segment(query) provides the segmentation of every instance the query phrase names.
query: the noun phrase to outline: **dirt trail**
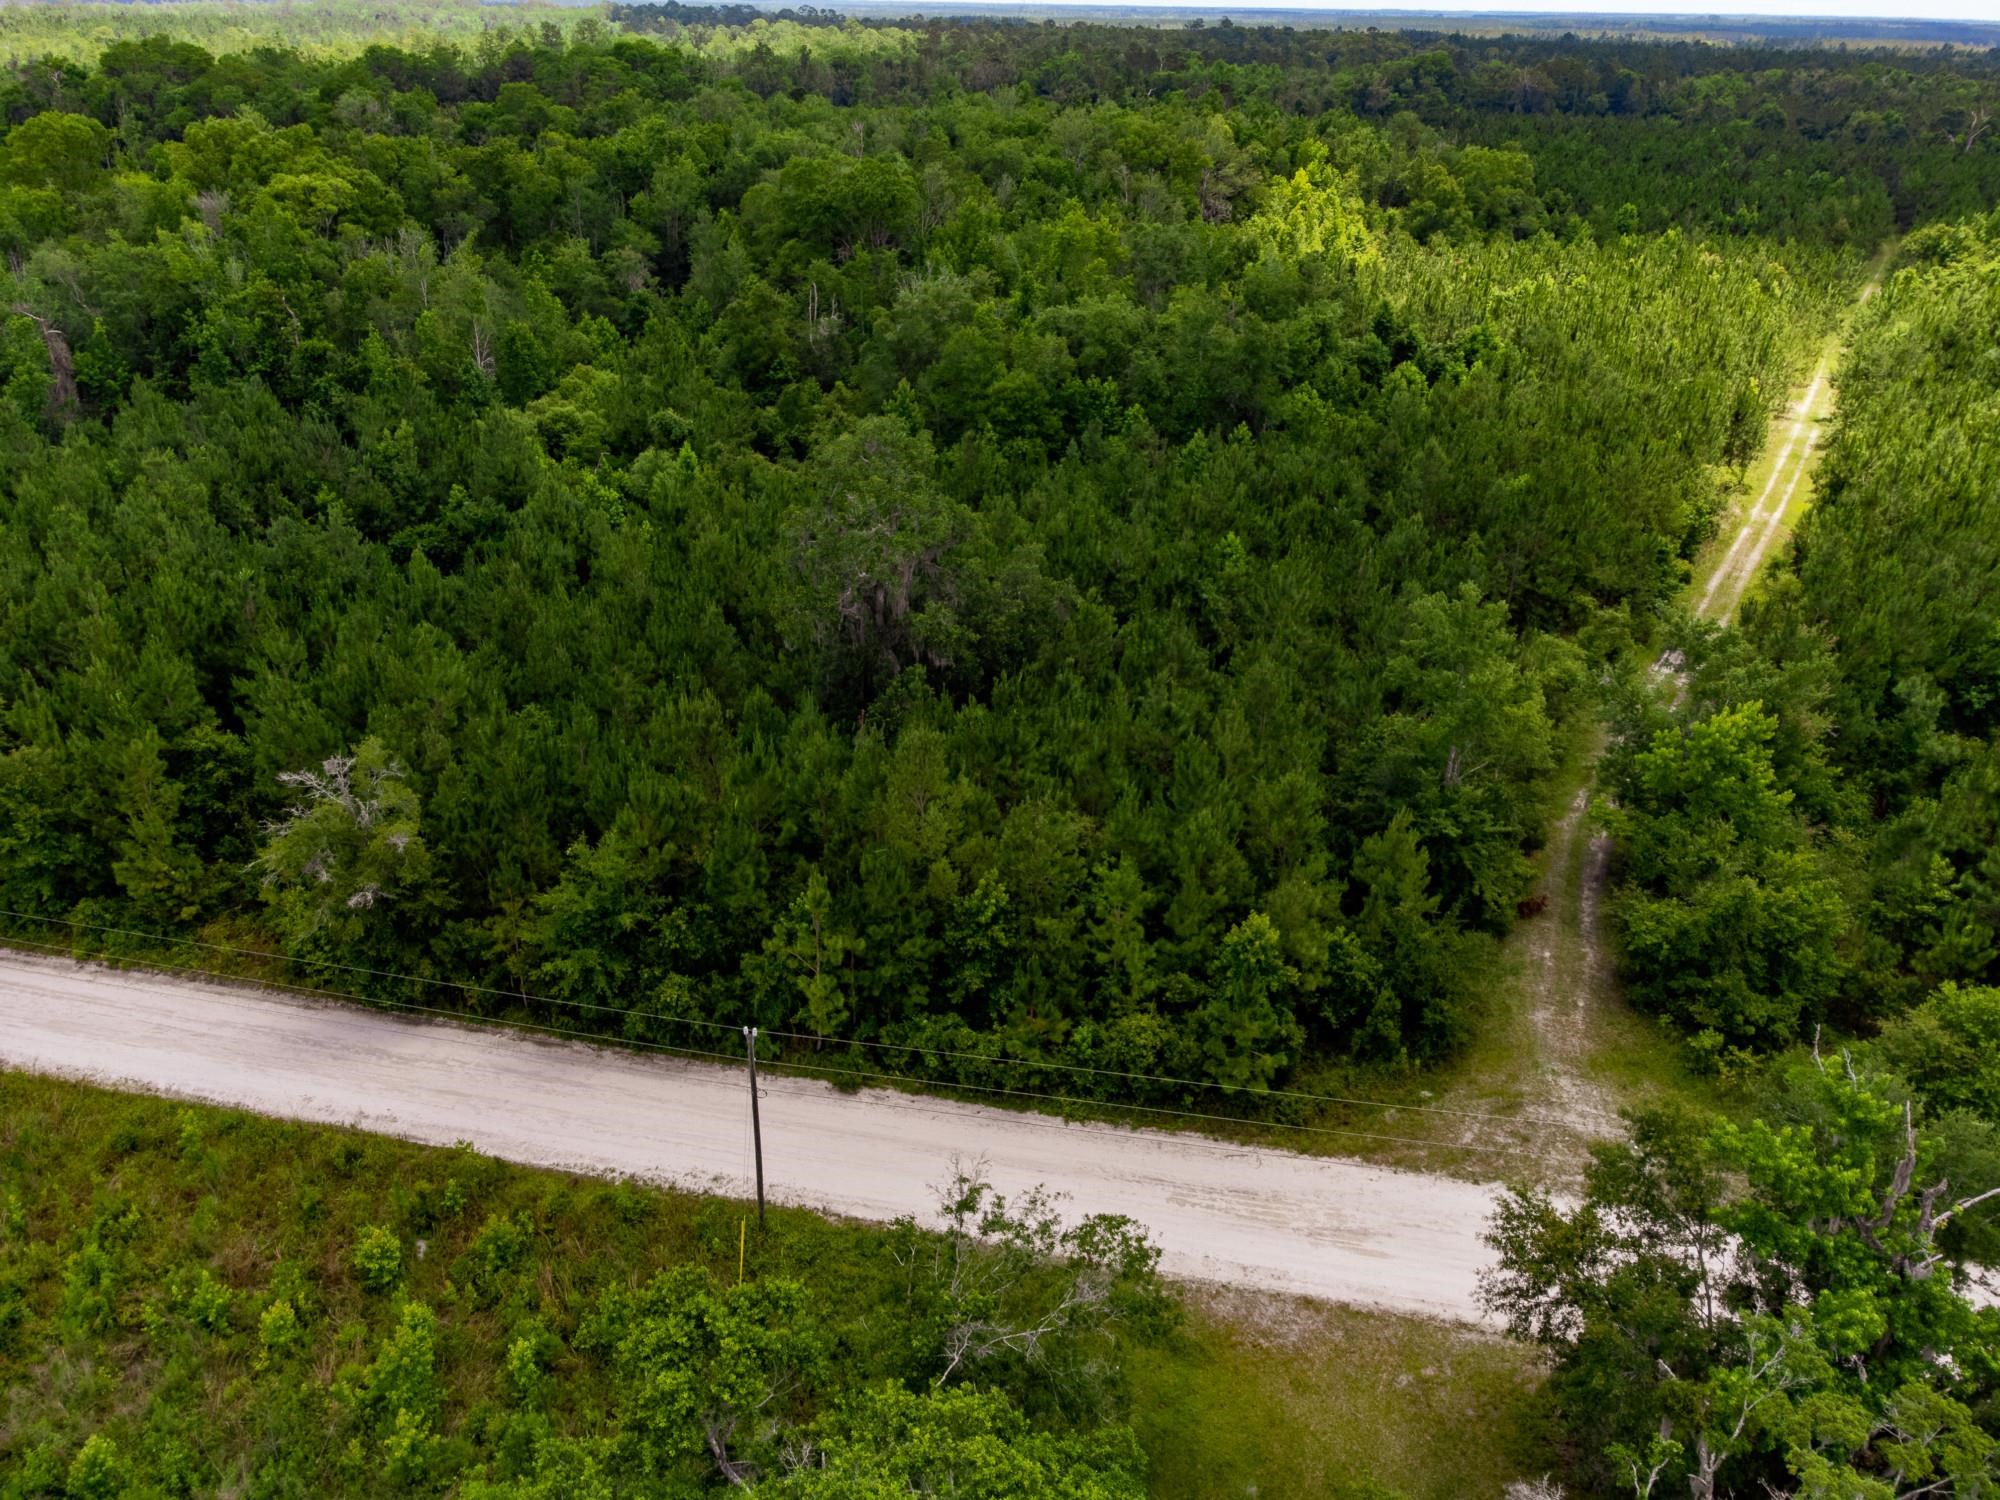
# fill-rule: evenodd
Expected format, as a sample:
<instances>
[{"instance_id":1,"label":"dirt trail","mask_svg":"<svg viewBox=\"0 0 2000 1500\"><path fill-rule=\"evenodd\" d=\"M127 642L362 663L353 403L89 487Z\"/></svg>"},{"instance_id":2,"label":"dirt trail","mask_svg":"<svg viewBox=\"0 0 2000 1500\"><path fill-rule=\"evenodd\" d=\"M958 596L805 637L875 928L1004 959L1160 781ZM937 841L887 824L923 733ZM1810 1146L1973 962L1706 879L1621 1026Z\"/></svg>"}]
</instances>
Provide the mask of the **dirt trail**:
<instances>
[{"instance_id":1,"label":"dirt trail","mask_svg":"<svg viewBox=\"0 0 2000 1500\"><path fill-rule=\"evenodd\" d=\"M1726 625L1732 619L1760 571L1773 544L1789 532L1788 520L1796 521L1793 502L1813 468L1825 422L1833 415L1834 373L1845 342L1845 326L1826 340L1802 397L1777 418L1765 444L1768 452L1784 427L1783 438L1766 479L1722 556L1715 563L1695 605L1695 614ZM1850 311L1849 318L1876 293L1888 252L1877 258Z\"/></svg>"},{"instance_id":2,"label":"dirt trail","mask_svg":"<svg viewBox=\"0 0 2000 1500\"><path fill-rule=\"evenodd\" d=\"M112 969L0 950L0 1065L449 1145L462 1140L503 1159L606 1176L628 1176L741 1198L751 1194L747 1084L737 1070L296 998L268 990ZM817 1081L767 1076L761 1092L767 1186L774 1201L874 1221L929 1215L952 1156L985 1159L996 1187L1012 1192L1040 1183L1069 1194L1077 1211L1127 1213L1153 1232L1169 1275L1462 1322L1478 1321L1475 1278L1490 1256L1479 1240L1496 1192L1485 1185L1179 1134L1083 1124L877 1090L844 1093Z\"/></svg>"},{"instance_id":3,"label":"dirt trail","mask_svg":"<svg viewBox=\"0 0 2000 1500\"><path fill-rule=\"evenodd\" d=\"M1791 501L1811 462L1825 414L1821 398L1828 391L1832 351L1822 356L1804 395L1792 410L1794 416L1767 480L1724 555L1712 573L1694 610L1698 615L1727 623L1737 608L1780 529Z\"/></svg>"},{"instance_id":4,"label":"dirt trail","mask_svg":"<svg viewBox=\"0 0 2000 1500\"><path fill-rule=\"evenodd\" d=\"M1581 1165L1588 1143L1617 1133L1616 1093L1588 1075L1610 1020L1622 1011L1602 919L1611 850L1609 837L1591 826L1589 810L1595 774L1587 765L1583 784L1549 834L1536 893L1546 909L1516 925L1506 947L1518 977L1515 1034L1521 1054L1512 1059L1512 1089L1522 1121L1503 1133L1513 1139L1540 1143L1557 1178ZM1802 392L1774 418L1764 446L1770 464L1752 500L1740 511L1728 544L1689 589L1696 614L1726 624L1734 617L1773 547L1787 534L1814 463L1824 423L1831 414L1834 371L1844 339L1844 328L1825 343ZM1652 667L1655 678L1681 677L1680 653L1668 651ZM1856 298L1856 309L1876 291L1881 260Z\"/></svg>"},{"instance_id":5,"label":"dirt trail","mask_svg":"<svg viewBox=\"0 0 2000 1500\"><path fill-rule=\"evenodd\" d=\"M1611 989L1612 976L1602 932L1602 898L1610 855L1610 837L1589 823L1590 790L1580 790L1549 836L1544 882L1554 920L1538 924L1531 936L1533 962L1528 978L1531 996L1530 1017L1548 1104L1576 1137L1598 1138L1616 1126L1616 1101L1600 1086L1585 1079L1580 1072L1588 1051L1593 1006Z\"/></svg>"},{"instance_id":6,"label":"dirt trail","mask_svg":"<svg viewBox=\"0 0 2000 1500\"><path fill-rule=\"evenodd\" d=\"M1496 1115L1461 1133L1462 1144L1502 1145L1527 1155L1509 1160L1510 1173L1555 1183L1574 1180L1587 1158L1587 1146L1619 1132L1618 1096L1590 1075L1589 1062L1599 1043L1603 1012L1618 1003L1601 908L1610 855L1610 840L1590 819L1591 785L1585 782L1550 829L1534 894L1547 905L1515 925L1503 949L1509 972L1503 1045L1490 1048L1460 1086L1440 1095L1446 1106L1491 1111Z\"/></svg>"}]
</instances>

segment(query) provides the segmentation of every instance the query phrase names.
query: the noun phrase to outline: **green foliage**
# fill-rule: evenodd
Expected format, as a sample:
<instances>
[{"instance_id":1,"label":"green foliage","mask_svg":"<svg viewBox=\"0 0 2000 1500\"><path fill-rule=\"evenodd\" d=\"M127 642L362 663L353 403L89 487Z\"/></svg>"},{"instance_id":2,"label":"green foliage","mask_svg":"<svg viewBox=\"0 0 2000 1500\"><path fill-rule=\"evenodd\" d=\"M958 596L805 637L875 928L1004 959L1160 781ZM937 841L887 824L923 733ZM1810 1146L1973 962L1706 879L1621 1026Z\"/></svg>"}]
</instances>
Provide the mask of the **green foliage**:
<instances>
[{"instance_id":1,"label":"green foliage","mask_svg":"<svg viewBox=\"0 0 2000 1500\"><path fill-rule=\"evenodd\" d=\"M849 1014L840 986L840 970L863 948L860 941L833 928L833 902L824 878L816 869L809 871L804 891L796 898L764 944L765 953L778 961L798 998L798 1008L787 1017L819 1036L838 1033Z\"/></svg>"},{"instance_id":2,"label":"green foliage","mask_svg":"<svg viewBox=\"0 0 2000 1500\"><path fill-rule=\"evenodd\" d=\"M1882 1061L1908 1083L1936 1110L1963 1109L2000 1123L2000 990L1993 987L1963 987L1948 982L1922 1005L1884 1027L1876 1046Z\"/></svg>"},{"instance_id":3,"label":"green foliage","mask_svg":"<svg viewBox=\"0 0 2000 1500\"><path fill-rule=\"evenodd\" d=\"M1067 1225L1055 1197L1038 1188L1012 1197L996 1192L978 1166L955 1161L951 1175L939 1188L940 1235L924 1236L910 1218L897 1221L895 1257L907 1273L905 1299L911 1355L933 1389L972 1380L1006 1393L1033 1412L1054 1408L1071 1417L1103 1418L1120 1410L1124 1398L1115 1363L1104 1356L1127 1329L1155 1337L1173 1328L1178 1305L1158 1274L1159 1253L1141 1227L1121 1215L1086 1215Z\"/></svg>"},{"instance_id":4,"label":"green foliage","mask_svg":"<svg viewBox=\"0 0 2000 1500\"><path fill-rule=\"evenodd\" d=\"M404 1303L395 1327L381 1342L375 1360L335 1393L352 1401L363 1429L375 1439L376 1449L370 1454L358 1437L350 1447L350 1457L363 1461L379 1460L383 1471L394 1486L420 1483L434 1468L439 1455L438 1424L443 1410L443 1389L438 1370L438 1320L429 1307L418 1301Z\"/></svg>"},{"instance_id":5,"label":"green foliage","mask_svg":"<svg viewBox=\"0 0 2000 1500\"><path fill-rule=\"evenodd\" d=\"M617 1380L624 1427L639 1443L647 1472L672 1472L687 1458L706 1453L724 1478L755 1470L750 1454L769 1455L781 1425L796 1414L806 1386L820 1376L826 1354L823 1339L809 1317L807 1288L796 1282L779 1279L719 1288L704 1267L684 1266L658 1276L633 1295L611 1294L581 1336L585 1346L605 1349Z\"/></svg>"},{"instance_id":6,"label":"green foliage","mask_svg":"<svg viewBox=\"0 0 2000 1500\"><path fill-rule=\"evenodd\" d=\"M324 946L349 950L360 941L361 925L377 905L405 898L422 879L429 857L418 830L419 800L380 741L371 736L350 756L330 756L317 771L288 771L276 779L302 796L269 831L260 856L266 896L288 941L301 948Z\"/></svg>"},{"instance_id":7,"label":"green foliage","mask_svg":"<svg viewBox=\"0 0 2000 1500\"><path fill-rule=\"evenodd\" d=\"M1613 907L1635 998L1692 1034L1708 1035L1729 1046L1781 1046L1796 1040L1823 1016L1843 976L1838 944L1846 920L1843 902L1791 806L1794 794L1779 787L1770 746L1777 723L1753 702L1656 733L1649 747L1627 761L1616 783L1619 804L1607 821L1624 836L1626 888Z\"/></svg>"},{"instance_id":8,"label":"green foliage","mask_svg":"<svg viewBox=\"0 0 2000 1500\"><path fill-rule=\"evenodd\" d=\"M1796 542L1735 632L1679 629L1687 683L1677 703L1637 693L1611 758L1627 884L1617 908L1629 967L1644 1000L1717 1045L1767 1048L1798 1039L1822 1019L1861 1033L1887 1022L1937 1102L1994 1113L1991 1099L1974 1105L1980 1069L1961 1050L1944 1076L1952 1032L1975 1023L1976 999L1956 998L1906 1026L1894 1020L1946 984L1971 997L2000 977L2000 696L1990 689L1996 556L1995 471L1983 433L1998 375L1973 349L2000 335L1991 268L2000 260L1993 224L1978 220L1913 233L1881 294L1863 306L1840 377L1837 415Z\"/></svg>"},{"instance_id":9,"label":"green foliage","mask_svg":"<svg viewBox=\"0 0 2000 1500\"><path fill-rule=\"evenodd\" d=\"M518 35L600 34L605 23L595 11L529 1L510 14L519 27L495 26L492 17L458 0L395 0L395 4L356 6L337 0L310 6L283 6L268 11L220 0L176 0L167 6L142 12L101 11L87 4L58 3L0 17L0 51L11 60L62 56L92 67L107 63L128 87L127 101L148 119L174 108L174 85L209 62L207 53L238 54L281 45L319 56L347 58L377 44L429 47L441 38L502 49ZM366 93L349 93L341 101L371 100Z\"/></svg>"},{"instance_id":10,"label":"green foliage","mask_svg":"<svg viewBox=\"0 0 2000 1500\"><path fill-rule=\"evenodd\" d=\"M78 1451L68 1470L64 1494L80 1500L112 1500L124 1493L127 1481L116 1445L101 1434L93 1434Z\"/></svg>"},{"instance_id":11,"label":"green foliage","mask_svg":"<svg viewBox=\"0 0 2000 1500\"><path fill-rule=\"evenodd\" d=\"M1110 1100L1185 1102L1145 1073L1264 1090L1312 1066L1435 1062L1468 1035L1494 939L1514 920L1557 746L1588 711L1608 614L1639 620L1672 592L1730 465L1852 269L1829 249L1871 231L1756 238L1789 214L1599 235L1600 199L1560 131L1475 141L1499 98L1473 60L1326 35L821 24L816 16L621 36L588 16L549 30L326 57L348 13L291 18L307 50L243 50L225 16L193 8L186 35L44 47L0 89L4 328L0 328L0 606L0 898L9 909L283 953L294 975L398 1000L450 980L519 1019L667 1044L691 1040L678 1018L799 1032L799 1050L888 1041L870 1063L985 1086L1034 1076L988 1058L1100 1068L1074 1087ZM1699 58L1650 127L1672 140L1793 86ZM1912 84L1826 55L1859 100L1906 99ZM1759 872L1783 918L1812 927L1811 880ZM1862 152L1872 164L1945 161L1915 135ZM1767 143L1774 171L1824 156L1802 131ZM1591 139L1605 118L1579 105L1562 116ZM0 23L41 38L59 13Z\"/></svg>"},{"instance_id":12,"label":"green foliage","mask_svg":"<svg viewBox=\"0 0 2000 1500\"><path fill-rule=\"evenodd\" d=\"M533 1410L540 1404L547 1372L547 1363L560 1349L560 1343L545 1331L537 1328L519 1335L507 1345L503 1366L508 1385L515 1399L524 1409Z\"/></svg>"},{"instance_id":13,"label":"green foliage","mask_svg":"<svg viewBox=\"0 0 2000 1500\"><path fill-rule=\"evenodd\" d=\"M392 1291L401 1283L403 1263L403 1248L400 1240L393 1230L381 1225L371 1225L364 1229L355 1244L352 1254L352 1262L358 1282L367 1290L377 1293Z\"/></svg>"},{"instance_id":14,"label":"green foliage","mask_svg":"<svg viewBox=\"0 0 2000 1500\"><path fill-rule=\"evenodd\" d=\"M837 1475L900 1471L870 1435L902 1428L882 1389L928 1391L944 1364L939 1292L913 1284L913 1266L939 1256L1005 1268L1016 1284L981 1309L1042 1320L1079 1283L1093 1288L1088 1310L1032 1361L980 1360L977 1392L961 1373L944 1399L916 1398L907 1424L929 1435L909 1458L921 1476L963 1461L999 1474L1093 1483L1126 1497L1145 1470L1129 1428L1133 1395L1119 1372L1134 1349L1198 1374L1201 1348L1167 1336L1177 1306L1136 1227L1091 1217L1069 1232L1050 1214L1005 1248L975 1242L976 1224L952 1236L832 1224L804 1213L774 1212L738 1271L739 1205L508 1167L477 1156L0 1073L0 1169L9 1188L0 1217L0 1405L8 1414L0 1496L217 1494L240 1480L262 1492L335 1496L449 1492L515 1500L709 1492L735 1473L774 1486L812 1453L839 1454ZM425 1252L400 1258L392 1295L369 1290L348 1269L356 1244L395 1244L400 1233L425 1237ZM208 1173L190 1174L178 1146L190 1122L201 1130ZM461 1212L440 1213L448 1184L458 1184Z\"/></svg>"},{"instance_id":15,"label":"green foliage","mask_svg":"<svg viewBox=\"0 0 2000 1500\"><path fill-rule=\"evenodd\" d=\"M259 1316L258 1337L260 1346L259 1359L261 1363L283 1358L298 1346L301 1334L300 1320L291 1300L280 1298L271 1302Z\"/></svg>"},{"instance_id":16,"label":"green foliage","mask_svg":"<svg viewBox=\"0 0 2000 1500\"><path fill-rule=\"evenodd\" d=\"M230 1324L231 1295L228 1287L217 1280L208 1269L202 1268L183 1280L174 1293L179 1309L196 1327L211 1333L225 1332Z\"/></svg>"},{"instance_id":17,"label":"green foliage","mask_svg":"<svg viewBox=\"0 0 2000 1500\"><path fill-rule=\"evenodd\" d=\"M786 1500L887 1500L904 1495L947 1492L968 1500L1136 1500L1145 1494L1143 1460L1128 1430L1102 1430L1080 1438L1035 1432L1002 1394L957 1388L917 1395L890 1385L853 1398L823 1422L816 1434L816 1451L808 1465L760 1489Z\"/></svg>"},{"instance_id":18,"label":"green foliage","mask_svg":"<svg viewBox=\"0 0 2000 1500\"><path fill-rule=\"evenodd\" d=\"M1636 1117L1632 1144L1598 1148L1582 1204L1569 1208L1519 1189L1504 1200L1488 1237L1500 1259L1484 1296L1515 1334L1549 1346L1557 1362L1552 1394L1580 1478L1592 1488L1664 1495L1684 1484L1700 1498L1783 1484L1814 1495L1899 1494L1912 1478L1976 1495L2000 1478L2000 1450L1977 1416L1994 1395L1996 1312L1974 1309L1962 1290L1963 1269L1937 1236L1969 1194L1938 1179L1935 1142L1916 1128L1912 1113L1832 1070L1803 1068L1781 1124L1709 1122L1663 1114Z\"/></svg>"}]
</instances>

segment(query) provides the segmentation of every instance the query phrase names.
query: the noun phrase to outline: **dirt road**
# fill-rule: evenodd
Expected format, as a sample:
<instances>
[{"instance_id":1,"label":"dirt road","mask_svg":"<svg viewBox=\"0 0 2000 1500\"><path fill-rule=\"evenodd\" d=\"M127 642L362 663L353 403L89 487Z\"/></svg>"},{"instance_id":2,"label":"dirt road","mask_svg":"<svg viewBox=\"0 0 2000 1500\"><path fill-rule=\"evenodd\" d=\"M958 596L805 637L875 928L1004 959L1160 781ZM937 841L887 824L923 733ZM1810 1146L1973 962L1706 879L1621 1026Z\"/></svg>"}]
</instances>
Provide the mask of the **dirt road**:
<instances>
[{"instance_id":1,"label":"dirt road","mask_svg":"<svg viewBox=\"0 0 2000 1500\"><path fill-rule=\"evenodd\" d=\"M1758 468L1768 467L1755 499L1746 508L1726 550L1712 560L1705 586L1697 579L1696 615L1728 625L1757 577L1774 544L1788 534L1811 487L1804 483L1815 468L1819 442L1833 411L1834 375L1852 317L1876 292L1890 253L1886 247L1871 269L1840 329L1829 336L1800 398L1774 417Z\"/></svg>"},{"instance_id":2,"label":"dirt road","mask_svg":"<svg viewBox=\"0 0 2000 1500\"><path fill-rule=\"evenodd\" d=\"M1643 1100L1632 1081L1659 1074L1673 1044L1630 1014L1619 998L1604 914L1610 868L1611 840L1588 816L1600 746L1591 749L1569 808L1551 827L1535 890L1546 911L1515 926L1506 939L1506 964L1515 976L1493 1036L1477 1053L1467 1080L1440 1096L1448 1104L1489 1110L1504 1093L1519 1112L1519 1125L1482 1127L1487 1139L1540 1150L1547 1180L1573 1178L1591 1144L1618 1132L1617 1106ZM1762 452L1715 542L1700 557L1686 598L1696 615L1727 626L1734 617L1774 548L1782 545L1806 503L1825 425L1833 412L1834 378L1852 311L1841 327L1826 335L1807 380L1771 419ZM1685 686L1683 658L1669 649L1651 667L1661 690L1677 695ZM1852 305L1858 309L1875 292L1888 257L1883 253Z\"/></svg>"},{"instance_id":3,"label":"dirt road","mask_svg":"<svg viewBox=\"0 0 2000 1500\"><path fill-rule=\"evenodd\" d=\"M344 1124L440 1145L462 1140L505 1160L603 1175L623 1175L741 1198L751 1193L746 1081L732 1069L292 998L272 991L166 977L0 951L0 1065L241 1107L275 1116ZM842 1093L818 1081L765 1077L762 1124L768 1189L773 1201L876 1221L927 1213L952 1156L983 1157L1002 1191L1043 1183L1070 1194L1076 1210L1127 1213L1153 1231L1169 1274L1453 1320L1476 1321L1475 1275L1489 1258L1478 1237L1493 1202L1493 1187L1187 1136L1081 1124L887 1092Z\"/></svg>"}]
</instances>

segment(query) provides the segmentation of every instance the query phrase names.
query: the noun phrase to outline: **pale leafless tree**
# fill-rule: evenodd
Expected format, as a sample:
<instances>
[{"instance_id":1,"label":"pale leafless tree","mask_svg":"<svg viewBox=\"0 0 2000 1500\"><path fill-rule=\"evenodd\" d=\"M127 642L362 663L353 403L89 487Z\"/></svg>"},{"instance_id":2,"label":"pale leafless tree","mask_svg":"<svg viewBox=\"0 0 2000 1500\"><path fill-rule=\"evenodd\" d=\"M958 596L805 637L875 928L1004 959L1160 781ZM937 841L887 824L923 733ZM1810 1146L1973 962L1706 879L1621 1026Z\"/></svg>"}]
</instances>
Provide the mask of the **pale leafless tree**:
<instances>
[{"instance_id":1,"label":"pale leafless tree","mask_svg":"<svg viewBox=\"0 0 2000 1500\"><path fill-rule=\"evenodd\" d=\"M74 375L74 363L70 348L62 331L53 321L35 313L26 303L13 303L12 311L29 319L36 327L43 342L53 377L47 400L47 415L51 421L65 420L75 414L77 407L77 391Z\"/></svg>"},{"instance_id":2,"label":"pale leafless tree","mask_svg":"<svg viewBox=\"0 0 2000 1500\"><path fill-rule=\"evenodd\" d=\"M359 846L330 835L324 818L329 808L339 810L339 823L364 837L382 821L393 828L381 841L390 858L403 855L411 844L412 833L393 825L396 809L385 810L391 784L403 780L403 769L392 761L365 767L361 776L356 775L358 756L328 756L317 769L278 773L280 784L304 793L304 799L287 807L281 817L265 821L266 852L261 860L267 885L288 877L323 886L336 880L336 864L350 863L357 873L371 863L363 853L365 838ZM380 881L364 878L345 896L344 905L353 911L370 909L383 897ZM294 834L310 839L309 854L288 867L272 854ZM358 859L344 862L335 852L336 840Z\"/></svg>"},{"instance_id":3,"label":"pale leafless tree","mask_svg":"<svg viewBox=\"0 0 2000 1500\"><path fill-rule=\"evenodd\" d=\"M896 1255L913 1283L941 1301L947 1313L939 1349L941 1365L932 1385L941 1387L984 1361L1007 1355L1041 1365L1053 1341L1103 1328L1121 1314L1114 1293L1121 1280L1151 1279L1158 1256L1135 1225L1114 1216L1091 1216L1066 1229L1055 1197L1039 1186L1010 1200L992 1190L983 1161L953 1157L949 1179L937 1186L943 1234L919 1238L906 1220L907 1237Z\"/></svg>"},{"instance_id":4,"label":"pale leafless tree","mask_svg":"<svg viewBox=\"0 0 2000 1500\"><path fill-rule=\"evenodd\" d=\"M1942 1178L1917 1194L1917 1220L1912 1229L1913 1246L1891 1253L1878 1237L1890 1227L1903 1200L1911 1193L1916 1170L1918 1142L1911 1105L1906 1101L1903 1110L1905 1146L1892 1175L1891 1184L1875 1215L1855 1215L1833 1220L1825 1226L1829 1232L1850 1226L1862 1241L1879 1254L1889 1255L1894 1273L1914 1281L1927 1280L1945 1257L1934 1248L1936 1234L1962 1213L1983 1202L2000 1197L2000 1186L1960 1199L1941 1210L1939 1206L1949 1191L1949 1179Z\"/></svg>"},{"instance_id":5,"label":"pale leafless tree","mask_svg":"<svg viewBox=\"0 0 2000 1500\"><path fill-rule=\"evenodd\" d=\"M1973 109L1969 112L1968 123L1963 144L1963 154L1970 154L1978 139L1991 127L1991 110L1982 107Z\"/></svg>"}]
</instances>

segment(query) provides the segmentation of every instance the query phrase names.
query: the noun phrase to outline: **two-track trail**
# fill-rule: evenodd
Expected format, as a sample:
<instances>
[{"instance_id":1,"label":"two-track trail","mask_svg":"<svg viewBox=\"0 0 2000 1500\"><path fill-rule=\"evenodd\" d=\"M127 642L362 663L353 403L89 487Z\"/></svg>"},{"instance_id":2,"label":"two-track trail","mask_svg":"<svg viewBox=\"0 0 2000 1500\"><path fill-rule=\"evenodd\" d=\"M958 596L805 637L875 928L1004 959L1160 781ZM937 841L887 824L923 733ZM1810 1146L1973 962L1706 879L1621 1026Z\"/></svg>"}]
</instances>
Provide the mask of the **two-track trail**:
<instances>
[{"instance_id":1,"label":"two-track trail","mask_svg":"<svg viewBox=\"0 0 2000 1500\"><path fill-rule=\"evenodd\" d=\"M1816 465L1825 424L1832 414L1835 370L1846 339L1844 328L1828 337L1802 394L1779 413L1766 440L1764 456L1749 474L1756 498L1740 513L1736 527L1723 529L1729 545L1710 547L1708 557L1698 563L1694 587L1694 613L1724 625L1732 620L1775 544L1789 533L1810 493L1809 478ZM1885 252L1858 293L1849 317L1878 291L1880 268L1888 260Z\"/></svg>"},{"instance_id":2,"label":"two-track trail","mask_svg":"<svg viewBox=\"0 0 2000 1500\"><path fill-rule=\"evenodd\" d=\"M1647 1076L1674 1067L1669 1046L1621 1002L1604 919L1612 845L1589 816L1600 740L1583 756L1572 794L1538 857L1540 913L1517 924L1506 943L1510 984L1501 1022L1461 1084L1442 1093L1440 1103L1514 1112L1511 1120L1479 1126L1478 1139L1542 1151L1543 1180L1561 1181L1582 1166L1589 1145L1619 1130L1618 1108L1648 1087ZM1809 496L1825 424L1832 413L1836 370L1847 330L1829 333L1808 375L1772 417L1763 447L1717 537L1697 559L1686 599L1695 615L1725 625L1734 618L1767 559L1789 534ZM1668 651L1652 667L1661 680L1679 675L1679 654ZM1876 291L1884 254L1851 305L1856 310Z\"/></svg>"}]
</instances>

